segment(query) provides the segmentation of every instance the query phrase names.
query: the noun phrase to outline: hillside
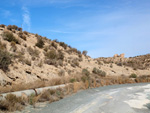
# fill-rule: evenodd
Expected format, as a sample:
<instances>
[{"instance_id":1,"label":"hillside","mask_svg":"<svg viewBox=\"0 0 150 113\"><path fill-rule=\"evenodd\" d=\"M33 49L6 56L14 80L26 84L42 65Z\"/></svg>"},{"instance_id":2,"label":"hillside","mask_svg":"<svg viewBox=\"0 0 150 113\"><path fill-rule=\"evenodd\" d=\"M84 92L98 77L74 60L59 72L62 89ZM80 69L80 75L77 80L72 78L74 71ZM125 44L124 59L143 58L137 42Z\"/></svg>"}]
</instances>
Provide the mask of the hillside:
<instances>
[{"instance_id":1,"label":"hillside","mask_svg":"<svg viewBox=\"0 0 150 113\"><path fill-rule=\"evenodd\" d=\"M111 76L129 76L134 73L139 76L146 75L150 75L150 55L146 55L130 58L126 58L119 56L108 58L101 58L93 59L85 54L88 52L85 51L81 52L75 48L73 48L63 42L60 42L56 40L51 40L45 37L43 37L37 34L30 33L26 31L22 31L22 29L14 25L4 26L6 25L0 25L0 82L1 86L5 86L21 84L33 83L37 81L45 81L52 85L76 81L82 77L83 81L83 72L86 76L86 74L91 75L91 77L95 77L94 75L102 77ZM57 80L59 79L58 83L51 83ZM64 80L61 83L60 80ZM67 78L69 79L62 79Z\"/></svg>"}]
</instances>

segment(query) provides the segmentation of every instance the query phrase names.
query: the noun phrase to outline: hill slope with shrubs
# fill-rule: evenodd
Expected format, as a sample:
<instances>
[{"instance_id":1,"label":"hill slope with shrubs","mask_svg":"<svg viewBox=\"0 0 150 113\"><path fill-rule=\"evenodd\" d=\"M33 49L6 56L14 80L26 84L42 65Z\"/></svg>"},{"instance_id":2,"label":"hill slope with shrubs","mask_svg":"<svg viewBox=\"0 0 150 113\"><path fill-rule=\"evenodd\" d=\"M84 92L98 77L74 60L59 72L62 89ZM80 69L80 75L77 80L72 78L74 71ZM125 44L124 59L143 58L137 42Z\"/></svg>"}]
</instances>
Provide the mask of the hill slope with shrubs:
<instances>
[{"instance_id":1,"label":"hill slope with shrubs","mask_svg":"<svg viewBox=\"0 0 150 113\"><path fill-rule=\"evenodd\" d=\"M85 82L91 78L92 78L93 82L95 81L99 82L99 77L116 76L130 76L135 73L137 76L146 75L150 75L149 65L149 61L150 55L141 56L127 59L118 58L115 63L114 60L116 58L103 58L93 59L87 55L87 51L82 52L68 45L63 42L59 42L58 40L52 40L37 34L30 33L26 31L22 31L22 29L14 25L10 25L6 26L4 25L0 25L0 86L10 86L20 84L29 84L29 83L33 84L32 87L42 87L40 86L54 85L67 83L71 83L77 81L81 81ZM32 88L26 85L25 89Z\"/></svg>"}]
</instances>

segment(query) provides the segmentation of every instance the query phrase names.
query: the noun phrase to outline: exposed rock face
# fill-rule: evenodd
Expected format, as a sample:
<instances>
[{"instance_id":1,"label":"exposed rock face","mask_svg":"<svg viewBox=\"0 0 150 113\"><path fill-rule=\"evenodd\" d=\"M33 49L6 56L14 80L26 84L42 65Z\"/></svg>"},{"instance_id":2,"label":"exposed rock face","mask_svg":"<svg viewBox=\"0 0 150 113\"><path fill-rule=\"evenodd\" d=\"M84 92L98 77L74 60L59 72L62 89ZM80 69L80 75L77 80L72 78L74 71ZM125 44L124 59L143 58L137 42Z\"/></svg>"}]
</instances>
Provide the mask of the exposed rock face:
<instances>
[{"instance_id":1,"label":"exposed rock face","mask_svg":"<svg viewBox=\"0 0 150 113\"><path fill-rule=\"evenodd\" d=\"M121 56L119 57L124 58L125 54L123 53L119 55Z\"/></svg>"},{"instance_id":2,"label":"exposed rock face","mask_svg":"<svg viewBox=\"0 0 150 113\"><path fill-rule=\"evenodd\" d=\"M116 53L113 57L115 58L120 57L120 58L124 58L125 54L123 53L119 55L117 54Z\"/></svg>"},{"instance_id":3,"label":"exposed rock face","mask_svg":"<svg viewBox=\"0 0 150 113\"><path fill-rule=\"evenodd\" d=\"M118 54L115 54L114 57L115 58L119 56Z\"/></svg>"}]
</instances>

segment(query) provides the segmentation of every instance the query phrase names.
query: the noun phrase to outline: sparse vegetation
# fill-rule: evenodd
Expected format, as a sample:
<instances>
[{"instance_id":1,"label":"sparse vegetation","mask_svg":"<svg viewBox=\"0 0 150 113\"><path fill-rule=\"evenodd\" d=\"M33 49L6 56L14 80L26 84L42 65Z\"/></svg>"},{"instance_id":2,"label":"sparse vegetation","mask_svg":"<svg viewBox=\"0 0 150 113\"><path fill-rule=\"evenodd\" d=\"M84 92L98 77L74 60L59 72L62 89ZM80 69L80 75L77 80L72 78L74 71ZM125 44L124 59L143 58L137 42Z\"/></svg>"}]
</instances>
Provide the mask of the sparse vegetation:
<instances>
[{"instance_id":1,"label":"sparse vegetation","mask_svg":"<svg viewBox=\"0 0 150 113\"><path fill-rule=\"evenodd\" d=\"M0 41L0 50L5 50L6 48L6 44L5 44Z\"/></svg>"},{"instance_id":2,"label":"sparse vegetation","mask_svg":"<svg viewBox=\"0 0 150 113\"><path fill-rule=\"evenodd\" d=\"M67 44L66 44L63 42L59 42L59 45L63 47L65 49L67 49Z\"/></svg>"},{"instance_id":3,"label":"sparse vegetation","mask_svg":"<svg viewBox=\"0 0 150 113\"><path fill-rule=\"evenodd\" d=\"M39 51L36 49L34 49L30 47L28 47L27 50L30 55L34 57L39 57L40 51Z\"/></svg>"},{"instance_id":4,"label":"sparse vegetation","mask_svg":"<svg viewBox=\"0 0 150 113\"><path fill-rule=\"evenodd\" d=\"M18 96L12 94L8 94L7 96L6 94L5 100L0 100L0 110L5 111L5 112L8 111L12 112L18 110L20 110L18 111L22 110L24 105L25 105L25 101L20 97L16 97Z\"/></svg>"},{"instance_id":5,"label":"sparse vegetation","mask_svg":"<svg viewBox=\"0 0 150 113\"><path fill-rule=\"evenodd\" d=\"M1 24L0 27L4 28L6 26L3 24Z\"/></svg>"},{"instance_id":6,"label":"sparse vegetation","mask_svg":"<svg viewBox=\"0 0 150 113\"><path fill-rule=\"evenodd\" d=\"M64 76L65 75L65 71L62 69L61 69L58 74L60 76Z\"/></svg>"},{"instance_id":7,"label":"sparse vegetation","mask_svg":"<svg viewBox=\"0 0 150 113\"><path fill-rule=\"evenodd\" d=\"M96 68L95 69L94 67L92 72L95 74L97 74L101 76L101 77L105 77L106 76L106 72L103 71Z\"/></svg>"},{"instance_id":8,"label":"sparse vegetation","mask_svg":"<svg viewBox=\"0 0 150 113\"><path fill-rule=\"evenodd\" d=\"M12 42L12 41L16 43L16 44L20 44L18 39L16 39L16 37L10 32L9 31L5 31L3 34L4 41L5 40L6 40L10 42Z\"/></svg>"},{"instance_id":9,"label":"sparse vegetation","mask_svg":"<svg viewBox=\"0 0 150 113\"><path fill-rule=\"evenodd\" d=\"M11 43L11 50L14 52L16 52L17 48L16 44L13 40Z\"/></svg>"},{"instance_id":10,"label":"sparse vegetation","mask_svg":"<svg viewBox=\"0 0 150 113\"><path fill-rule=\"evenodd\" d=\"M90 73L87 69L83 69L82 72L83 75L89 76L90 74Z\"/></svg>"},{"instance_id":11,"label":"sparse vegetation","mask_svg":"<svg viewBox=\"0 0 150 113\"><path fill-rule=\"evenodd\" d=\"M0 41L0 70L3 70L2 74L6 74L6 78L8 76L11 81L4 80L4 81L0 83L0 93L16 91L28 89L32 89L41 87L58 85L63 84L67 84L67 83L71 84L70 88L65 89L49 90L42 93L38 95L30 95L27 100L27 104L35 105L37 101L38 102L50 101L51 102L58 100L62 98L67 94L77 91L82 88L84 89L103 86L108 85L129 83L150 82L150 76L146 75L140 75L137 70L142 69L139 71L145 71L143 69L147 69L146 71L149 71L150 63L150 54L146 55L129 58L122 58L118 57L114 58L114 57L105 58L93 59L87 56L87 51L82 52L76 49L69 46L63 42L59 42L57 39L52 41L41 36L37 34L30 33L25 31L23 31L15 26L9 26L7 30L5 27L0 25L1 29L1 33L2 33ZM11 112L15 110L19 110L23 106L21 101L16 97L11 95L10 97L7 97L7 101L0 101L0 109L4 111L9 111ZM14 84L14 81L19 83L23 82L22 78L29 76L33 79L28 83L23 83L22 85ZM8 105L10 100L15 105ZM137 74L132 74L129 76L130 71ZM111 72L113 76L119 74L121 75L111 77ZM123 75L120 70L120 69L123 69ZM121 65L123 67L117 67ZM33 83L32 80L36 80ZM9 68L11 66L9 73ZM107 76L105 75L107 71ZM34 79L31 77L34 76ZM17 71L14 73L12 72Z\"/></svg>"},{"instance_id":12,"label":"sparse vegetation","mask_svg":"<svg viewBox=\"0 0 150 113\"><path fill-rule=\"evenodd\" d=\"M52 42L51 45L53 47L56 49L57 49L57 44L54 42Z\"/></svg>"},{"instance_id":13,"label":"sparse vegetation","mask_svg":"<svg viewBox=\"0 0 150 113\"><path fill-rule=\"evenodd\" d=\"M0 50L0 69L1 69L6 72L7 70L8 72L8 67L12 62L11 58L12 60L12 58L9 52L8 51Z\"/></svg>"},{"instance_id":14,"label":"sparse vegetation","mask_svg":"<svg viewBox=\"0 0 150 113\"><path fill-rule=\"evenodd\" d=\"M18 36L24 40L26 40L26 36L24 35L22 31L21 30L18 34Z\"/></svg>"}]
</instances>

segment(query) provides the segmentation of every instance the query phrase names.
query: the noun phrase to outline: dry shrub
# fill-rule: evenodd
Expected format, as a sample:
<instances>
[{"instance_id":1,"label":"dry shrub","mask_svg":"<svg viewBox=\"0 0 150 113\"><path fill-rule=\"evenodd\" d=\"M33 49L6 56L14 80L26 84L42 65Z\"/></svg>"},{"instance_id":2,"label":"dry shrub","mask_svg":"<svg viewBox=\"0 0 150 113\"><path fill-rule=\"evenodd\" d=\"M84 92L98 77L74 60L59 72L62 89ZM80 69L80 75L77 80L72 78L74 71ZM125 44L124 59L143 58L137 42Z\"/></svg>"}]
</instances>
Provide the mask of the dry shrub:
<instances>
[{"instance_id":1,"label":"dry shrub","mask_svg":"<svg viewBox=\"0 0 150 113\"><path fill-rule=\"evenodd\" d=\"M22 31L22 28L18 28L18 31Z\"/></svg>"},{"instance_id":2,"label":"dry shrub","mask_svg":"<svg viewBox=\"0 0 150 113\"><path fill-rule=\"evenodd\" d=\"M41 37L38 37L37 40L36 46L40 48L43 48L44 44L44 42Z\"/></svg>"},{"instance_id":3,"label":"dry shrub","mask_svg":"<svg viewBox=\"0 0 150 113\"><path fill-rule=\"evenodd\" d=\"M12 57L10 53L8 51L0 50L0 69L1 69L6 72L6 71L10 70L8 68L11 63L12 63Z\"/></svg>"},{"instance_id":4,"label":"dry shrub","mask_svg":"<svg viewBox=\"0 0 150 113\"><path fill-rule=\"evenodd\" d=\"M64 60L64 53L61 52L63 51L58 51L57 55L57 59L62 60Z\"/></svg>"},{"instance_id":5,"label":"dry shrub","mask_svg":"<svg viewBox=\"0 0 150 113\"><path fill-rule=\"evenodd\" d=\"M50 65L55 65L57 68L58 65L63 66L63 62L64 56L62 52L57 53L57 51L53 50L49 51L48 50L45 54L45 63L49 64Z\"/></svg>"},{"instance_id":6,"label":"dry shrub","mask_svg":"<svg viewBox=\"0 0 150 113\"><path fill-rule=\"evenodd\" d=\"M57 44L54 42L52 42L51 45L53 47L56 49L57 49Z\"/></svg>"},{"instance_id":7,"label":"dry shrub","mask_svg":"<svg viewBox=\"0 0 150 113\"><path fill-rule=\"evenodd\" d=\"M47 59L57 59L57 52L54 50L52 50L47 52L46 51L45 55Z\"/></svg>"},{"instance_id":8,"label":"dry shrub","mask_svg":"<svg viewBox=\"0 0 150 113\"><path fill-rule=\"evenodd\" d=\"M85 82L85 88L88 89L89 87L89 81L87 79Z\"/></svg>"},{"instance_id":9,"label":"dry shrub","mask_svg":"<svg viewBox=\"0 0 150 113\"><path fill-rule=\"evenodd\" d=\"M106 72L96 68L95 69L94 67L92 72L95 74L97 74L101 76L101 77L105 77L106 76Z\"/></svg>"},{"instance_id":10,"label":"dry shrub","mask_svg":"<svg viewBox=\"0 0 150 113\"><path fill-rule=\"evenodd\" d=\"M70 49L66 51L66 52L70 54L75 53L79 55L80 53L81 55L81 52L75 48L70 48Z\"/></svg>"},{"instance_id":11,"label":"dry shrub","mask_svg":"<svg viewBox=\"0 0 150 113\"><path fill-rule=\"evenodd\" d=\"M90 73L87 69L83 69L82 72L83 75L89 76L90 74Z\"/></svg>"},{"instance_id":12,"label":"dry shrub","mask_svg":"<svg viewBox=\"0 0 150 113\"><path fill-rule=\"evenodd\" d=\"M6 50L6 44L5 44L0 41L0 49L2 50Z\"/></svg>"},{"instance_id":13,"label":"dry shrub","mask_svg":"<svg viewBox=\"0 0 150 113\"><path fill-rule=\"evenodd\" d=\"M30 55L35 57L39 57L40 51L36 50L38 49L33 49L32 47L28 47L27 50Z\"/></svg>"},{"instance_id":14,"label":"dry shrub","mask_svg":"<svg viewBox=\"0 0 150 113\"><path fill-rule=\"evenodd\" d=\"M59 66L63 66L63 61L62 60L58 60L58 64Z\"/></svg>"},{"instance_id":15,"label":"dry shrub","mask_svg":"<svg viewBox=\"0 0 150 113\"><path fill-rule=\"evenodd\" d=\"M11 51L16 52L17 48L16 44L13 40L11 43Z\"/></svg>"},{"instance_id":16,"label":"dry shrub","mask_svg":"<svg viewBox=\"0 0 150 113\"><path fill-rule=\"evenodd\" d=\"M43 61L41 59L40 62L38 64L39 67L42 67L43 65Z\"/></svg>"},{"instance_id":17,"label":"dry shrub","mask_svg":"<svg viewBox=\"0 0 150 113\"><path fill-rule=\"evenodd\" d=\"M59 42L59 45L63 47L65 49L67 49L67 44L66 44L63 42Z\"/></svg>"},{"instance_id":18,"label":"dry shrub","mask_svg":"<svg viewBox=\"0 0 150 113\"><path fill-rule=\"evenodd\" d=\"M23 105L25 105L24 99L23 101L21 97L17 97L17 96L12 94L8 94L7 96L6 94L5 100L0 100L0 110L5 111L9 111L13 112L14 111L19 110L19 111L23 109Z\"/></svg>"},{"instance_id":19,"label":"dry shrub","mask_svg":"<svg viewBox=\"0 0 150 113\"><path fill-rule=\"evenodd\" d=\"M22 31L21 30L18 34L18 36L24 40L26 40L26 37Z\"/></svg>"},{"instance_id":20,"label":"dry shrub","mask_svg":"<svg viewBox=\"0 0 150 113\"><path fill-rule=\"evenodd\" d=\"M82 82L75 82L73 83L73 87L74 93L75 93L81 89L83 89L83 85Z\"/></svg>"},{"instance_id":21,"label":"dry shrub","mask_svg":"<svg viewBox=\"0 0 150 113\"><path fill-rule=\"evenodd\" d=\"M85 50L81 53L85 56L87 55L87 51Z\"/></svg>"},{"instance_id":22,"label":"dry shrub","mask_svg":"<svg viewBox=\"0 0 150 113\"><path fill-rule=\"evenodd\" d=\"M49 65L55 65L56 68L58 66L57 61L58 60L52 59L54 60L50 59L45 59L45 61L44 62Z\"/></svg>"},{"instance_id":23,"label":"dry shrub","mask_svg":"<svg viewBox=\"0 0 150 113\"><path fill-rule=\"evenodd\" d=\"M73 59L72 62L71 66L73 67L77 67L75 66L79 67L79 61L77 59Z\"/></svg>"},{"instance_id":24,"label":"dry shrub","mask_svg":"<svg viewBox=\"0 0 150 113\"><path fill-rule=\"evenodd\" d=\"M27 31L23 31L24 34L27 35L28 35L28 32Z\"/></svg>"},{"instance_id":25,"label":"dry shrub","mask_svg":"<svg viewBox=\"0 0 150 113\"><path fill-rule=\"evenodd\" d=\"M50 99L51 94L50 96L50 90L45 90L47 91L43 91L40 95L38 101L41 102L49 101Z\"/></svg>"},{"instance_id":26,"label":"dry shrub","mask_svg":"<svg viewBox=\"0 0 150 113\"><path fill-rule=\"evenodd\" d=\"M54 78L50 80L50 82L52 86L57 85L59 85L63 83L62 79L63 80L61 77L56 77L58 78Z\"/></svg>"},{"instance_id":27,"label":"dry shrub","mask_svg":"<svg viewBox=\"0 0 150 113\"><path fill-rule=\"evenodd\" d=\"M1 24L0 27L5 28L5 25L3 24Z\"/></svg>"},{"instance_id":28,"label":"dry shrub","mask_svg":"<svg viewBox=\"0 0 150 113\"><path fill-rule=\"evenodd\" d=\"M61 76L65 76L65 72L62 68L60 71L59 69L58 75Z\"/></svg>"},{"instance_id":29,"label":"dry shrub","mask_svg":"<svg viewBox=\"0 0 150 113\"><path fill-rule=\"evenodd\" d=\"M137 78L137 75L133 73L134 74L132 74L128 77L133 78Z\"/></svg>"},{"instance_id":30,"label":"dry shrub","mask_svg":"<svg viewBox=\"0 0 150 113\"><path fill-rule=\"evenodd\" d=\"M27 59L23 59L25 60L23 62L29 66L33 65L32 64L31 60Z\"/></svg>"},{"instance_id":31,"label":"dry shrub","mask_svg":"<svg viewBox=\"0 0 150 113\"><path fill-rule=\"evenodd\" d=\"M3 32L3 36L4 40L7 40L8 42L12 42L12 41L16 43L16 44L20 44L19 40L13 35L14 34L8 31L4 31L6 32Z\"/></svg>"}]
</instances>

